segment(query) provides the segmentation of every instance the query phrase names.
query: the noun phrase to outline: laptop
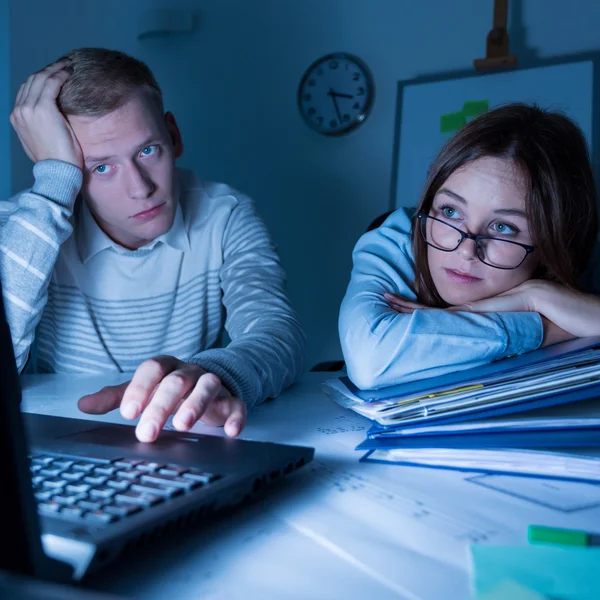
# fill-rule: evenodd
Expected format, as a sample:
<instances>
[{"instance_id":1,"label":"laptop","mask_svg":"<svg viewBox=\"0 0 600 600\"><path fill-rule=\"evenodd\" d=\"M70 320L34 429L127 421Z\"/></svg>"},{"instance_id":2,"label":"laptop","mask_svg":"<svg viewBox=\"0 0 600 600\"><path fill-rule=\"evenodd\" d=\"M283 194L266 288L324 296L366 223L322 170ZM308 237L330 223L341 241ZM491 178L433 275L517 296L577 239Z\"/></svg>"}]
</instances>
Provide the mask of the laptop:
<instances>
[{"instance_id":1,"label":"laptop","mask_svg":"<svg viewBox=\"0 0 600 600\"><path fill-rule=\"evenodd\" d=\"M0 507L3 530L0 536L0 593L5 574L35 577L55 581L78 581L166 532L189 525L193 520L247 500L271 482L303 466L313 458L314 449L276 443L255 442L197 434L163 431L157 441L151 444L138 442L131 426L25 413L20 412L21 389L0 287L0 454L3 466L0 470Z\"/></svg>"}]
</instances>

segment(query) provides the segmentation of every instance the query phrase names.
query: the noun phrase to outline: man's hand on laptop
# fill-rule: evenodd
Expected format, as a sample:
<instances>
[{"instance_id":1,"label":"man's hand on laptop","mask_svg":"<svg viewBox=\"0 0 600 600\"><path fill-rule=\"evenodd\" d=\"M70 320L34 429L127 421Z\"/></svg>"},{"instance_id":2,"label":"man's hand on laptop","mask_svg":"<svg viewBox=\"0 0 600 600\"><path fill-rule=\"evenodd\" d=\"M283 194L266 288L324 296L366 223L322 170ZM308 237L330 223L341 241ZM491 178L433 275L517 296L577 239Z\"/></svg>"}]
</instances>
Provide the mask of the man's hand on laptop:
<instances>
[{"instance_id":1,"label":"man's hand on laptop","mask_svg":"<svg viewBox=\"0 0 600 600\"><path fill-rule=\"evenodd\" d=\"M131 381L115 386L107 386L98 392L81 398L78 404L79 409L90 414L104 414L119 407L123 418L134 419L141 415L136 431L137 438L143 442L155 441L168 418L173 415L173 424L179 431L187 431L199 420L211 426L223 426L228 436L235 437L240 434L246 423L247 405L240 399L233 397L217 376L206 371L197 365L183 362L174 357L163 355L147 360L138 367Z\"/></svg>"},{"instance_id":2,"label":"man's hand on laptop","mask_svg":"<svg viewBox=\"0 0 600 600\"><path fill-rule=\"evenodd\" d=\"M52 159L70 163L80 168L83 168L83 158L80 146L67 120L60 111L57 104L57 98L63 85L70 76L69 61L63 60L52 64L40 71L33 74L20 86L10 118L11 123L17 134L26 153L33 162Z\"/></svg>"}]
</instances>

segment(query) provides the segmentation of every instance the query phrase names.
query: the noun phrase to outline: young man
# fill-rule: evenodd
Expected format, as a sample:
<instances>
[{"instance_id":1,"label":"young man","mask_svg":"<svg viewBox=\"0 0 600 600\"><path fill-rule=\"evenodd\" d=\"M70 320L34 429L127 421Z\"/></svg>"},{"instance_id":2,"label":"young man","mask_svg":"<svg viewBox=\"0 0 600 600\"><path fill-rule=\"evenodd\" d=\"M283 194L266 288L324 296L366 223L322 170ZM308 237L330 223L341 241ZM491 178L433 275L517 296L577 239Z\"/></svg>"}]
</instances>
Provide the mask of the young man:
<instances>
[{"instance_id":1,"label":"young man","mask_svg":"<svg viewBox=\"0 0 600 600\"><path fill-rule=\"evenodd\" d=\"M211 425L224 426L226 434L237 437L245 425L247 408L279 393L296 380L303 370L305 339L284 290L285 275L265 227L248 198L225 185L202 182L193 173L174 167L184 148L174 115L163 112L162 93L147 65L121 53L102 49L79 49L27 79L19 90L10 120L28 156L35 162L33 188L19 195L17 209L0 232L0 266L6 305L19 369L25 366L35 334L38 370L48 372L96 373L105 371L134 372L131 381L80 399L79 406L84 412L101 414L118 407L126 419L141 417L135 431L140 441L154 441L171 413L175 427L186 431L199 419ZM216 348L225 327L232 341L224 348Z\"/></svg>"}]
</instances>

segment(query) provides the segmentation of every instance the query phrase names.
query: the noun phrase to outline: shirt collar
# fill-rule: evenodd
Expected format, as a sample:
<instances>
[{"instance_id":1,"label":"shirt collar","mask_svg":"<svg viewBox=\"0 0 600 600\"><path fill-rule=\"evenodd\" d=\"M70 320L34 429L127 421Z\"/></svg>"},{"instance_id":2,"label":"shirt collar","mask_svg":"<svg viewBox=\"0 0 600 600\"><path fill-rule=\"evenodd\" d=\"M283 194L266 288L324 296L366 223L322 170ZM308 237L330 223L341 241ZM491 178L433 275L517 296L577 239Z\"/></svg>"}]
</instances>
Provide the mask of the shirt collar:
<instances>
[{"instance_id":1,"label":"shirt collar","mask_svg":"<svg viewBox=\"0 0 600 600\"><path fill-rule=\"evenodd\" d=\"M105 250L110 249L120 254L131 254L147 252L153 249L157 244L162 243L182 252L190 250L189 238L186 230L180 202L178 202L172 226L167 232L136 251L129 250L112 241L97 224L87 204L83 199L78 199L81 204L76 227L77 246L81 261L85 263L95 255Z\"/></svg>"}]
</instances>

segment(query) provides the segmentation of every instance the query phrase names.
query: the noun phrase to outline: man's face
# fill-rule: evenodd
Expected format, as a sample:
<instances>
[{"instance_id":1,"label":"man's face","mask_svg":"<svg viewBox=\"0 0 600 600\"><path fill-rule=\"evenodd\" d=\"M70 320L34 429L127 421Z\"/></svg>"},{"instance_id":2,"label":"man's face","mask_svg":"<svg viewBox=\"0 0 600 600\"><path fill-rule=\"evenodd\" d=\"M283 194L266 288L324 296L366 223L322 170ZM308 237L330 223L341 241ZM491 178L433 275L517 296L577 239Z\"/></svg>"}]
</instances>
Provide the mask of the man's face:
<instances>
[{"instance_id":1,"label":"man's face","mask_svg":"<svg viewBox=\"0 0 600 600\"><path fill-rule=\"evenodd\" d=\"M115 242L129 249L136 249L147 244L168 231L172 226L179 195L179 187L174 160L181 155L183 150L180 134L173 116L169 113L163 116L145 92L139 91L122 107L102 117L70 116L68 120L81 147L84 158L84 180L82 194L101 229Z\"/></svg>"},{"instance_id":2,"label":"man's face","mask_svg":"<svg viewBox=\"0 0 600 600\"><path fill-rule=\"evenodd\" d=\"M525 184L523 177L511 162L499 158L485 157L477 160L454 172L436 194L429 215L447 223L463 231L528 245L533 244L526 213ZM431 246L427 247L428 263L432 278L439 294L449 305L458 305L495 296L512 288L531 278L538 262L535 252L529 255L517 269L505 270L486 265L478 259L474 242L466 238L454 252L444 252ZM453 235L455 243L459 236Z\"/></svg>"}]
</instances>

